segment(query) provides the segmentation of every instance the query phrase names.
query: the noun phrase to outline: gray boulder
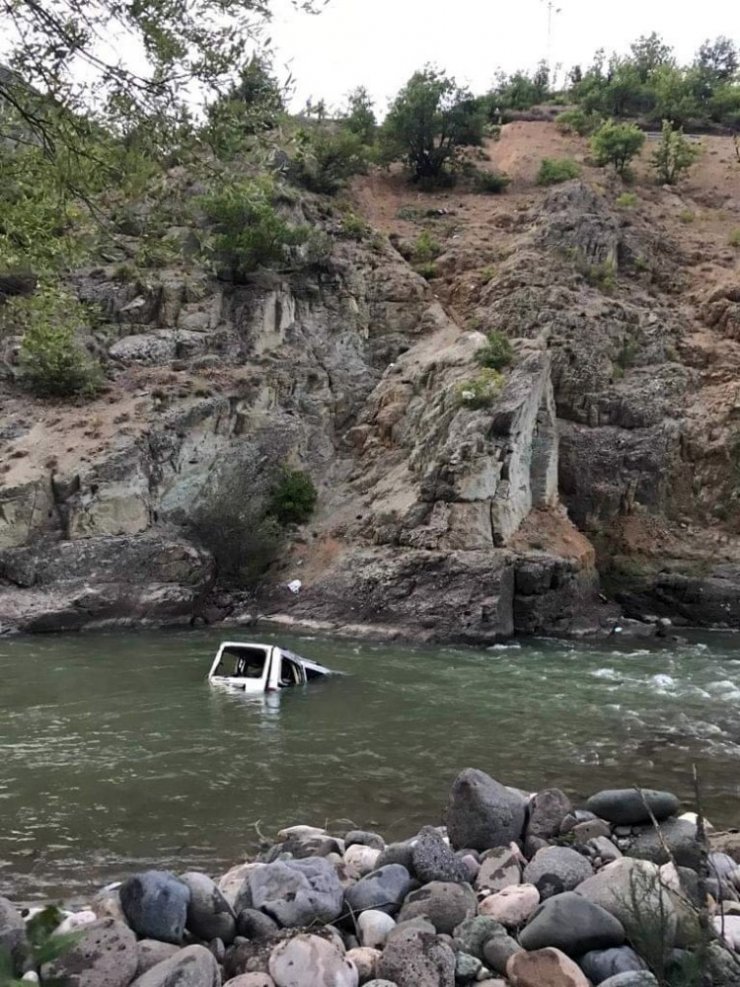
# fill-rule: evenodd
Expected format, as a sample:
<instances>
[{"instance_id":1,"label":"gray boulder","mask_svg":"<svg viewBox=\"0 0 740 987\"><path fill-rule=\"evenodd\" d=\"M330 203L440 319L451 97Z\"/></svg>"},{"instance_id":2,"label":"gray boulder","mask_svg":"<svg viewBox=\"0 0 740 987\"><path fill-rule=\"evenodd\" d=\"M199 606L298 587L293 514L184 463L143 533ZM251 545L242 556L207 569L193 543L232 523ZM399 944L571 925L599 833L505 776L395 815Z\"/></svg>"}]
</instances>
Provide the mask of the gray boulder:
<instances>
[{"instance_id":1,"label":"gray boulder","mask_svg":"<svg viewBox=\"0 0 740 987\"><path fill-rule=\"evenodd\" d=\"M408 895L399 914L399 922L424 916L433 924L437 933L451 934L465 919L475 914L477 907L477 897L470 886L456 883L434 881Z\"/></svg>"},{"instance_id":2,"label":"gray boulder","mask_svg":"<svg viewBox=\"0 0 740 987\"><path fill-rule=\"evenodd\" d=\"M312 859L277 861L249 873L248 881L254 908L262 910L285 927L297 927L309 925L313 923L324 924L332 922L341 915L344 893L335 870L329 861L322 857Z\"/></svg>"},{"instance_id":3,"label":"gray boulder","mask_svg":"<svg viewBox=\"0 0 740 987\"><path fill-rule=\"evenodd\" d=\"M678 798L671 793L644 789L639 791L635 789L602 790L587 800L587 808L597 816L617 825L637 825L651 822L650 813L646 807L646 802L658 822L675 814L680 804Z\"/></svg>"},{"instance_id":4,"label":"gray boulder","mask_svg":"<svg viewBox=\"0 0 740 987\"><path fill-rule=\"evenodd\" d=\"M396 926L395 920L386 913L378 910L369 909L361 913L357 920L360 941L362 946L378 949L382 949L389 935Z\"/></svg>"},{"instance_id":5,"label":"gray boulder","mask_svg":"<svg viewBox=\"0 0 740 987\"><path fill-rule=\"evenodd\" d=\"M232 942L236 933L236 920L230 905L211 878L202 873L188 872L178 878L190 889L190 899L187 910L186 924L188 931L198 938L208 941L218 938L228 945Z\"/></svg>"},{"instance_id":6,"label":"gray boulder","mask_svg":"<svg viewBox=\"0 0 740 987\"><path fill-rule=\"evenodd\" d=\"M26 939L25 924L20 913L8 899L0 896L0 950L17 960L21 958L21 954Z\"/></svg>"},{"instance_id":7,"label":"gray boulder","mask_svg":"<svg viewBox=\"0 0 740 987\"><path fill-rule=\"evenodd\" d=\"M677 926L677 916L671 893L662 886L658 866L649 862L627 857L623 857L607 866L578 886L577 893L593 903L605 908L621 922L629 939L638 941L647 926L655 923L657 915L665 926L659 933L669 947L674 944Z\"/></svg>"},{"instance_id":8,"label":"gray boulder","mask_svg":"<svg viewBox=\"0 0 740 987\"><path fill-rule=\"evenodd\" d=\"M502 926L502 930L486 942L483 952L483 959L489 967L500 974L505 975L508 961L512 955L523 950L518 941L508 934Z\"/></svg>"},{"instance_id":9,"label":"gray boulder","mask_svg":"<svg viewBox=\"0 0 740 987\"><path fill-rule=\"evenodd\" d=\"M190 894L189 888L167 871L147 871L127 879L121 886L119 893L122 910L130 927L141 937L179 944L182 940L185 928Z\"/></svg>"},{"instance_id":10,"label":"gray boulder","mask_svg":"<svg viewBox=\"0 0 740 987\"><path fill-rule=\"evenodd\" d=\"M220 987L221 980L219 967L211 952L203 946L191 945L178 951L177 954L153 967L134 981L131 987Z\"/></svg>"},{"instance_id":11,"label":"gray boulder","mask_svg":"<svg viewBox=\"0 0 740 987\"><path fill-rule=\"evenodd\" d=\"M138 952L138 964L136 972L137 977L141 975L159 963L170 958L178 952L180 947L174 944L162 942L157 940L146 939L138 942L137 946Z\"/></svg>"},{"instance_id":12,"label":"gray boulder","mask_svg":"<svg viewBox=\"0 0 740 987\"><path fill-rule=\"evenodd\" d=\"M526 800L519 794L505 787L483 772L476 769L466 769L456 778L450 793L447 811L447 828L453 847L480 850L504 846L521 838L525 819Z\"/></svg>"},{"instance_id":13,"label":"gray boulder","mask_svg":"<svg viewBox=\"0 0 740 987\"><path fill-rule=\"evenodd\" d=\"M483 969L483 965L480 959L465 952L459 951L456 955L455 982L458 984L465 984L477 980Z\"/></svg>"},{"instance_id":14,"label":"gray boulder","mask_svg":"<svg viewBox=\"0 0 740 987\"><path fill-rule=\"evenodd\" d=\"M382 851L386 848L385 840L377 833L359 830L352 830L346 834L344 841L347 848L352 845L358 844Z\"/></svg>"},{"instance_id":15,"label":"gray boulder","mask_svg":"<svg viewBox=\"0 0 740 987\"><path fill-rule=\"evenodd\" d=\"M625 931L619 920L604 909L571 891L551 897L541 905L519 935L519 941L524 948L531 951L554 946L571 957L593 950L600 950L622 945L625 940Z\"/></svg>"},{"instance_id":16,"label":"gray boulder","mask_svg":"<svg viewBox=\"0 0 740 987\"><path fill-rule=\"evenodd\" d=\"M450 946L436 936L411 930L407 936L395 936L387 944L378 963L377 973L380 979L389 980L398 987L455 987L455 955Z\"/></svg>"},{"instance_id":17,"label":"gray boulder","mask_svg":"<svg viewBox=\"0 0 740 987\"><path fill-rule=\"evenodd\" d=\"M522 875L520 861L520 855L509 847L504 847L487 851L483 854L478 872L475 879L475 888L480 889L486 889L494 893L501 891L513 885L520 884Z\"/></svg>"},{"instance_id":18,"label":"gray boulder","mask_svg":"<svg viewBox=\"0 0 740 987\"><path fill-rule=\"evenodd\" d=\"M526 831L527 835L547 840L558 835L563 821L574 810L570 800L560 789L546 789L536 794L530 805L530 813Z\"/></svg>"},{"instance_id":19,"label":"gray boulder","mask_svg":"<svg viewBox=\"0 0 740 987\"><path fill-rule=\"evenodd\" d=\"M668 850L678 865L698 869L701 857L701 849L697 839L697 829L695 824L687 820L677 819L669 819L659 824L660 837L653 826L646 828L627 844L625 852L630 856L651 861L658 864L667 863L670 858Z\"/></svg>"},{"instance_id":20,"label":"gray boulder","mask_svg":"<svg viewBox=\"0 0 740 987\"><path fill-rule=\"evenodd\" d=\"M481 960L484 960L484 948L487 942L497 936L508 936L503 926L490 916L470 916L456 927L453 932L454 946L457 950L470 954Z\"/></svg>"},{"instance_id":21,"label":"gray boulder","mask_svg":"<svg viewBox=\"0 0 740 987\"><path fill-rule=\"evenodd\" d=\"M410 842L400 842L387 845L380 855L377 861L377 869L381 869L386 866L392 864L399 864L406 868L407 871L411 872L413 868L413 848Z\"/></svg>"},{"instance_id":22,"label":"gray boulder","mask_svg":"<svg viewBox=\"0 0 740 987\"><path fill-rule=\"evenodd\" d=\"M649 970L641 970L639 971L628 971L612 976L601 982L600 987L657 987L658 982L655 976Z\"/></svg>"},{"instance_id":23,"label":"gray boulder","mask_svg":"<svg viewBox=\"0 0 740 987\"><path fill-rule=\"evenodd\" d=\"M279 930L278 924L269 916L255 909L242 909L237 918L237 934L251 940L261 940L268 939L276 935Z\"/></svg>"},{"instance_id":24,"label":"gray boulder","mask_svg":"<svg viewBox=\"0 0 740 987\"><path fill-rule=\"evenodd\" d=\"M706 956L708 969L713 987L740 987L740 964L737 963L735 954L726 948L718 942L712 942L708 947Z\"/></svg>"},{"instance_id":25,"label":"gray boulder","mask_svg":"<svg viewBox=\"0 0 740 987\"><path fill-rule=\"evenodd\" d=\"M358 987L358 972L354 963L344 955L334 943L315 935L299 934L277 945L272 952L269 961L269 972L277 987L347 987Z\"/></svg>"},{"instance_id":26,"label":"gray boulder","mask_svg":"<svg viewBox=\"0 0 740 987\"><path fill-rule=\"evenodd\" d=\"M412 848L412 861L413 871L418 880L424 884L433 881L449 881L463 883L468 881L468 873L466 867L445 842L439 832L432 827L428 826L422 829Z\"/></svg>"},{"instance_id":27,"label":"gray boulder","mask_svg":"<svg viewBox=\"0 0 740 987\"><path fill-rule=\"evenodd\" d=\"M571 848L556 846L550 846L539 850L524 869L523 882L535 885L543 899L574 889L585 880L593 875L593 868L587 858Z\"/></svg>"},{"instance_id":28,"label":"gray boulder","mask_svg":"<svg viewBox=\"0 0 740 987\"><path fill-rule=\"evenodd\" d=\"M345 898L348 907L354 914L369 909L381 910L389 914L395 914L412 886L412 882L409 872L401 864L389 864L374 871L362 878L346 891Z\"/></svg>"},{"instance_id":29,"label":"gray boulder","mask_svg":"<svg viewBox=\"0 0 740 987\"><path fill-rule=\"evenodd\" d=\"M62 981L67 987L127 987L136 975L139 961L139 954L135 935L126 925L114 919L105 919L82 929L80 939L53 961L44 965L40 973L44 982Z\"/></svg>"},{"instance_id":30,"label":"gray boulder","mask_svg":"<svg viewBox=\"0 0 740 987\"><path fill-rule=\"evenodd\" d=\"M622 947L586 952L578 961L581 968L592 984L597 985L616 975L627 973L644 972L647 968L644 961L635 950L628 946L620 946Z\"/></svg>"}]
</instances>

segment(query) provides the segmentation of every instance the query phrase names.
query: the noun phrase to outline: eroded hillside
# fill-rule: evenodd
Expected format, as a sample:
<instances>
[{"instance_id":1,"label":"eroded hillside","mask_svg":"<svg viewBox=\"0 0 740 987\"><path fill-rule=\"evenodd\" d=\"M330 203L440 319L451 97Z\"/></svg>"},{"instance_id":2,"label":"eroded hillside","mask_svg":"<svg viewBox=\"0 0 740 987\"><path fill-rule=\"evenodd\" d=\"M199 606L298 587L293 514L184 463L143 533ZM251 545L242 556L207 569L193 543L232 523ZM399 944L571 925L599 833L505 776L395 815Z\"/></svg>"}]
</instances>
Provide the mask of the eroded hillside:
<instances>
[{"instance_id":1,"label":"eroded hillside","mask_svg":"<svg viewBox=\"0 0 740 987\"><path fill-rule=\"evenodd\" d=\"M493 640L512 633L610 628L621 605L634 617L655 615L707 625L740 626L740 443L737 371L740 360L740 252L729 243L740 222L740 171L730 139L707 138L701 160L678 192L651 185L645 161L627 198L621 180L585 164L586 142L559 136L552 125L515 123L486 148L491 165L513 178L505 195L419 194L399 176L378 172L355 183L354 206L380 234L348 234L339 209L308 196L297 207L306 222L332 235L332 256L319 268L254 276L242 287L220 282L191 264L127 280L115 261L79 272L76 290L106 313L95 339L115 367L107 393L84 407L35 401L10 385L2 395L3 488L0 492L0 619L5 626L47 629L113 621L216 619L252 614L450 639ZM317 510L309 524L293 530L256 594L225 587L198 519L219 517L250 528L250 503L261 495L276 461L302 467L320 489ZM494 329L509 338L516 352L495 402L474 409L463 396L480 370L474 357ZM582 177L547 191L534 183L541 157L566 155L582 162ZM442 249L425 281L402 256L425 229ZM5 360L13 362L13 340L5 340ZM296 595L286 585L295 578L303 584Z\"/></svg>"}]
</instances>

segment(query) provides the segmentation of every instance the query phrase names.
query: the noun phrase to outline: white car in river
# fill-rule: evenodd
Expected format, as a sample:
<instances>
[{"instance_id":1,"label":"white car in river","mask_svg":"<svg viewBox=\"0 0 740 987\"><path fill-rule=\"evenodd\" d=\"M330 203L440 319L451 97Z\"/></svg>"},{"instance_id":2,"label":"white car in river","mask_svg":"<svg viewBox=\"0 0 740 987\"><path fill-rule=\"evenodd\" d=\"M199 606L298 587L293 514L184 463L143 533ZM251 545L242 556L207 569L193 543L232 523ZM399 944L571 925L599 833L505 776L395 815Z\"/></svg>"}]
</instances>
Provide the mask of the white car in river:
<instances>
[{"instance_id":1,"label":"white car in river","mask_svg":"<svg viewBox=\"0 0 740 987\"><path fill-rule=\"evenodd\" d=\"M271 692L295 685L303 685L313 680L324 678L332 674L331 670L313 661L301 657L286 649L266 644L234 642L225 642L220 645L207 678L211 684L233 688L254 695Z\"/></svg>"}]
</instances>

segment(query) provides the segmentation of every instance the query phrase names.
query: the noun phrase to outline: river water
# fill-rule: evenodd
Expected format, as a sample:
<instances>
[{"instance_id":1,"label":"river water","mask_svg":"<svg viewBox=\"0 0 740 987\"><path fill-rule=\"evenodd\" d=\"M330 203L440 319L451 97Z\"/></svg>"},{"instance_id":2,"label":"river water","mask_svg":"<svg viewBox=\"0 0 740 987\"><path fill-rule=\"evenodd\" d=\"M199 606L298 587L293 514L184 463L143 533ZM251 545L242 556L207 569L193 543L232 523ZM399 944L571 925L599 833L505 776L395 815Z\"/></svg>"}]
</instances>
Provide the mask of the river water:
<instances>
[{"instance_id":1,"label":"river water","mask_svg":"<svg viewBox=\"0 0 740 987\"><path fill-rule=\"evenodd\" d=\"M325 825L343 820L396 837L411 836L423 823L440 823L448 787L458 771L467 765L482 768L503 782L529 789L555 785L580 798L602 787L640 785L668 788L690 799L692 762L698 766L707 816L717 825L740 824L740 639L717 635L660 647L542 641L482 650L331 641L313 638L280 638L296 651L349 674L301 689L254 700L210 689L204 678L220 636L210 632L155 632L19 638L0 640L0 892L22 901L43 898L82 899L92 887L149 865L220 873L255 848L260 836L297 822Z\"/></svg>"}]
</instances>

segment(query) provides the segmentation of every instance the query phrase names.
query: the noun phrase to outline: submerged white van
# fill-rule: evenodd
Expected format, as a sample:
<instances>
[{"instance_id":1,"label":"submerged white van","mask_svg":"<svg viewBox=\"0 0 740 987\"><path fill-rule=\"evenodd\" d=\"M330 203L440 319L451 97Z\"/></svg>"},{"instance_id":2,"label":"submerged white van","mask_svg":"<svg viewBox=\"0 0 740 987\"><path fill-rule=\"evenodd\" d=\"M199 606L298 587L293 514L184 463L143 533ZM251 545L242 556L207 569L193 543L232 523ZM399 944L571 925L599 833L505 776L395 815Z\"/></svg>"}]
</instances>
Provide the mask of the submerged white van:
<instances>
[{"instance_id":1,"label":"submerged white van","mask_svg":"<svg viewBox=\"0 0 740 987\"><path fill-rule=\"evenodd\" d=\"M253 694L277 691L290 686L303 685L310 681L326 677L332 674L331 670L317 663L299 656L292 652L277 646L237 642L223 642L219 648L208 675L209 682L214 685L221 685Z\"/></svg>"}]
</instances>

